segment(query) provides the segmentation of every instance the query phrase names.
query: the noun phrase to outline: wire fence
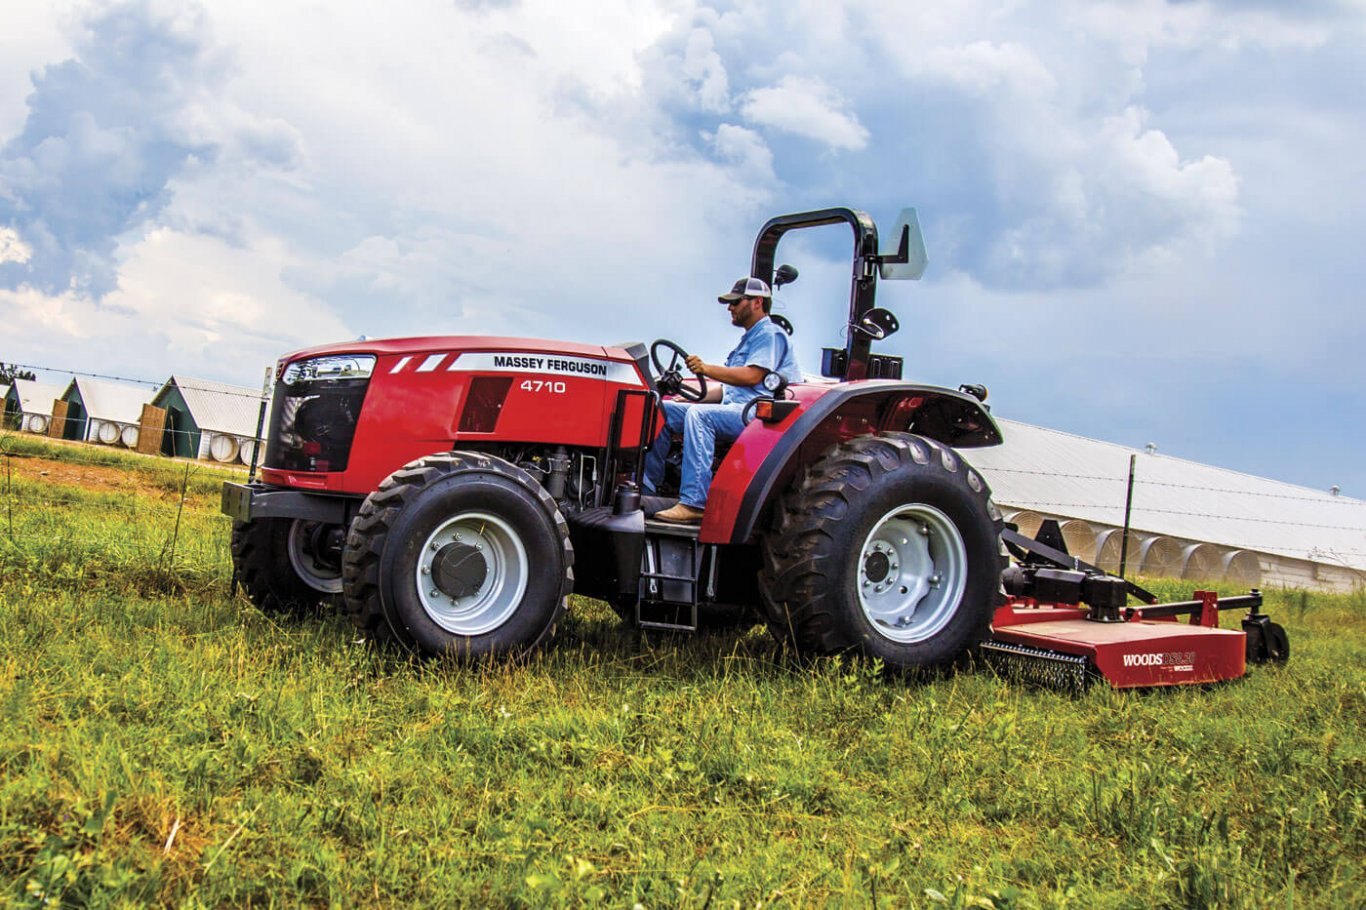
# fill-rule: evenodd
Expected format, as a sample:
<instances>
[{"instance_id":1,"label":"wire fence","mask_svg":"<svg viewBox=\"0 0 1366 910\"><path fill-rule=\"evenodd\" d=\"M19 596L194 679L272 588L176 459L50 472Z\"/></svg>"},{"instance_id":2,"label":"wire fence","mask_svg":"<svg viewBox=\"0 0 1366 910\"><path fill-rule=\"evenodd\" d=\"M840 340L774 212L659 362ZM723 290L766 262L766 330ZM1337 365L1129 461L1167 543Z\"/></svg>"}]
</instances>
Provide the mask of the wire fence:
<instances>
[{"instance_id":1,"label":"wire fence","mask_svg":"<svg viewBox=\"0 0 1366 910\"><path fill-rule=\"evenodd\" d=\"M1134 482L1149 487L1187 490L1264 499L1310 502L1322 505L1337 505L1349 507L1359 507L1362 503L1349 497L1311 495L1282 494L1250 490L1144 479L1136 477ZM1127 477L1108 475L1093 475L995 467L989 473L1007 475L1025 475L1064 479L1111 483L1122 485L1128 482Z\"/></svg>"},{"instance_id":2,"label":"wire fence","mask_svg":"<svg viewBox=\"0 0 1366 910\"><path fill-rule=\"evenodd\" d=\"M155 445L164 455L201 458L207 455L219 462L239 461L249 465L263 443L261 425L270 401L272 370L261 392L224 383L170 378L158 381L37 364L17 363L7 365L7 369L45 372L110 381L144 386L158 390L141 403L143 407L161 399L162 423L148 422L146 411L135 420L112 409L98 415L85 409L78 393L71 398L71 384L51 400L25 399L17 384L6 396L2 427L72 441L98 442L105 445L137 448L144 434L156 433ZM214 412L211 425L189 414L196 427L189 429L174 425L176 421L187 419L171 408L164 393L171 388L184 392L204 393ZM60 409L81 404L81 410L63 415ZM205 408L205 399L200 399L192 408ZM109 427L114 431L106 438L99 438ZM126 402L119 406L126 410L130 405ZM233 403L223 406L224 398Z\"/></svg>"},{"instance_id":3,"label":"wire fence","mask_svg":"<svg viewBox=\"0 0 1366 910\"><path fill-rule=\"evenodd\" d=\"M107 462L90 460L90 450L72 448L72 455L52 451L6 452L16 435L0 436L0 461L2 465L4 534L12 546L52 535L54 525L72 514L104 517L94 521L115 524L119 548L151 562L170 580L182 580L187 532L192 537L188 559L201 572L205 563L215 563L219 572L227 571L229 518L218 511L221 481L244 476L235 468L189 462L171 472L163 462L129 453ZM1201 545L1219 548L1224 556L1241 551L1256 556L1261 567L1267 555L1331 567L1346 577L1345 587L1366 586L1366 546L1318 544L1295 552L1274 537L1247 536L1236 541L1209 541L1135 530L1127 550L1129 572L1147 576L1189 577L1217 581L1219 577L1186 575L1187 564L1172 561L1190 558L1190 549ZM1063 509L1044 513L1041 502L1013 501L999 503L1009 517L1025 514L1079 524L1091 533L1093 552L1075 551L1083 559L1115 572L1117 540L1111 536L1108 562L1102 558L1100 543L1118 529L1095 521L1069 517ZM1274 532L1277 526L1326 530L1366 540L1366 527L1317 525L1280 519L1251 519L1241 515L1154 509L1157 514L1171 513L1248 523ZM1167 550L1152 545L1153 556L1167 560L1144 564L1142 544L1168 540ZM1088 509L1123 507L1123 501L1081 503ZM1135 481L1135 500L1141 500L1143 483ZM147 466L160 468L149 471L139 470L138 461L145 458Z\"/></svg>"},{"instance_id":4,"label":"wire fence","mask_svg":"<svg viewBox=\"0 0 1366 910\"><path fill-rule=\"evenodd\" d=\"M159 389L171 383L175 376L160 381L119 376L45 365L18 363L8 363L8 368L83 377L131 384L144 385ZM250 399L258 402L265 399L269 396L251 391L245 386L233 388L223 388L232 384L195 385L181 381L175 381L176 388Z\"/></svg>"},{"instance_id":5,"label":"wire fence","mask_svg":"<svg viewBox=\"0 0 1366 910\"><path fill-rule=\"evenodd\" d=\"M55 454L0 451L0 567L16 567L22 572L14 577L40 583L60 583L86 593L92 585L111 583L159 593L182 593L221 584L232 577L227 539L231 520L219 512L216 490L225 472L189 462L173 471L140 472L126 464L109 464ZM0 436L0 447L10 440Z\"/></svg>"},{"instance_id":6,"label":"wire fence","mask_svg":"<svg viewBox=\"0 0 1366 910\"><path fill-rule=\"evenodd\" d=\"M143 424L95 417L73 417L57 418L43 414L43 428L38 430L25 428L18 418L6 415L0 429L39 439L52 439L100 446L114 451L138 449L144 429ZM265 441L262 435L210 428L190 429L163 427L157 430L160 454L172 457L209 458L215 462L249 464L254 451L262 451ZM214 440L223 439L229 442L228 455L219 459L213 451ZM118 434L111 440L98 439L99 431L105 425L115 427ZM127 429L138 430L137 437L124 438ZM51 430L53 423L61 423L61 430L55 433Z\"/></svg>"},{"instance_id":7,"label":"wire fence","mask_svg":"<svg viewBox=\"0 0 1366 910\"><path fill-rule=\"evenodd\" d=\"M1124 513L1129 483L1133 486L1134 535L1149 539L1163 535L1163 525L1180 524L1186 533L1166 532L1177 544L1190 545L1221 535L1215 545L1337 566L1366 580L1366 509L1360 501L1346 497L1257 490L1137 476L997 467L983 470L988 480L1031 477L1091 485L1090 495L1053 499L1016 495L998 496L998 505L1009 512L1026 511L1066 521L1090 522L1102 534L1123 523L1112 518ZM161 435L156 447L163 455L189 456L215 465L251 464L265 452L259 425L251 434L206 428L186 429L171 423L157 430ZM175 379L157 381L33 364L11 364L16 368L164 388L174 382L177 388L243 399L256 405L259 421L261 406L269 404L269 383L262 393ZM137 445L124 430L141 425L87 415L67 416L58 436L70 441L85 442L115 451L133 450ZM106 424L119 429L118 439L91 440L93 420L96 434ZM84 498L58 495L48 498L48 505L63 506L80 502L98 508ZM1192 533L1191 523L1223 523L1218 535ZM1258 508L1260 503L1282 503L1296 515L1276 515L1274 509ZM1189 494L1193 501L1183 505L1173 501L1173 495ZM20 433L19 436L52 437L50 413L48 433ZM0 427L13 430L13 417L7 413L8 422ZM1313 515L1304 515L1305 507L1296 504L1312 505ZM105 508L124 508L112 502Z\"/></svg>"}]
</instances>

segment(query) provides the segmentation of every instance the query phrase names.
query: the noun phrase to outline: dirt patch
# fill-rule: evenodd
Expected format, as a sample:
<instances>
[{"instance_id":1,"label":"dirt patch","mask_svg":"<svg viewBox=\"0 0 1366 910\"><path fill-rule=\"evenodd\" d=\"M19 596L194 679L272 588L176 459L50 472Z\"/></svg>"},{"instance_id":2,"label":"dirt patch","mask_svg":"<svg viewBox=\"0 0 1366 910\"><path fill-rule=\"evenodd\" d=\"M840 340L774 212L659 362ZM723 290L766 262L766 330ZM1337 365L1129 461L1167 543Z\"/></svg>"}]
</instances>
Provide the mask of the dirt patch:
<instances>
[{"instance_id":1,"label":"dirt patch","mask_svg":"<svg viewBox=\"0 0 1366 910\"><path fill-rule=\"evenodd\" d=\"M16 479L23 479L41 483L52 483L78 486L92 491L133 493L160 497L168 494L165 488L150 481L139 472L120 467L95 465L73 464L47 459L27 457L12 457L5 460L10 461L12 476Z\"/></svg>"}]
</instances>

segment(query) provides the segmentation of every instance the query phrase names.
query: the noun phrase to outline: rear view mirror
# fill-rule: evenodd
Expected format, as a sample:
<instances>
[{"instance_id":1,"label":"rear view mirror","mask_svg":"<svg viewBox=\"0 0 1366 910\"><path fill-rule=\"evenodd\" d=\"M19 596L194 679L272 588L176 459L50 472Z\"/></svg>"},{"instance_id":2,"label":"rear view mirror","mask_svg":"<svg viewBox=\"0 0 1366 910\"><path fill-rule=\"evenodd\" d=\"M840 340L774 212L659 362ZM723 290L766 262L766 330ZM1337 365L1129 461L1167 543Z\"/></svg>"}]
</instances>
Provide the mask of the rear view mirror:
<instances>
[{"instance_id":1,"label":"rear view mirror","mask_svg":"<svg viewBox=\"0 0 1366 910\"><path fill-rule=\"evenodd\" d=\"M879 261L880 277L886 280L916 280L922 277L928 263L928 259L915 208L908 208L902 210L891 233L882 240L883 248L880 252ZM891 245L889 250L886 244L889 240Z\"/></svg>"}]
</instances>

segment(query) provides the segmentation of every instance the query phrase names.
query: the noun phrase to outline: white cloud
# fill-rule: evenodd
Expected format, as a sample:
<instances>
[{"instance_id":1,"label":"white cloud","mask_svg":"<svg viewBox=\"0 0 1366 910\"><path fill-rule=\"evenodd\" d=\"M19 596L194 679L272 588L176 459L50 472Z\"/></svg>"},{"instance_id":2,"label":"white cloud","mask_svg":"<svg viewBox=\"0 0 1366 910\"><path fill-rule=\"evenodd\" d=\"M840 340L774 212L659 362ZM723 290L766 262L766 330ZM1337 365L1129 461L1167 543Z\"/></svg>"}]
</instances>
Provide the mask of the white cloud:
<instances>
[{"instance_id":1,"label":"white cloud","mask_svg":"<svg viewBox=\"0 0 1366 910\"><path fill-rule=\"evenodd\" d=\"M7 263L23 264L28 262L32 255L32 249L24 243L18 232L10 228L0 226L0 264Z\"/></svg>"},{"instance_id":2,"label":"white cloud","mask_svg":"<svg viewBox=\"0 0 1366 910\"><path fill-rule=\"evenodd\" d=\"M8 333L23 340L28 336L59 338L68 343L85 339L99 334L100 325L89 318L91 306L89 299L71 292L57 295L49 295L24 285L14 290L0 288L0 316L4 319ZM27 359L38 360L38 356L29 354ZM34 347L26 345L27 350L32 351Z\"/></svg>"},{"instance_id":3,"label":"white cloud","mask_svg":"<svg viewBox=\"0 0 1366 910\"><path fill-rule=\"evenodd\" d=\"M904 64L910 73L919 78L940 80L979 97L1004 92L1012 96L1046 98L1055 94L1059 82L1048 66L1029 50L1014 42L996 43L980 40L966 44L931 47L924 55L912 55Z\"/></svg>"},{"instance_id":4,"label":"white cloud","mask_svg":"<svg viewBox=\"0 0 1366 910\"><path fill-rule=\"evenodd\" d=\"M855 150L863 149L868 143L870 135L855 115L844 110L849 104L841 95L818 78L790 75L782 77L775 85L750 90L741 107L744 116L752 122L816 140L836 149Z\"/></svg>"},{"instance_id":5,"label":"white cloud","mask_svg":"<svg viewBox=\"0 0 1366 910\"><path fill-rule=\"evenodd\" d=\"M752 182L761 186L772 184L776 179L773 169L773 153L759 133L744 127L728 123L721 123L714 133L706 133L705 136L721 159L735 164L738 172Z\"/></svg>"},{"instance_id":6,"label":"white cloud","mask_svg":"<svg viewBox=\"0 0 1366 910\"><path fill-rule=\"evenodd\" d=\"M720 113L728 110L730 106L727 72L720 56L715 49L711 32L696 27L689 34L680 72L694 88L698 106L703 110Z\"/></svg>"},{"instance_id":7,"label":"white cloud","mask_svg":"<svg viewBox=\"0 0 1366 910\"><path fill-rule=\"evenodd\" d=\"M1107 365L1085 352L1112 349L1116 337L1141 350L1162 349L1173 383L1204 356L1205 340L1238 315L1294 341L1274 359L1277 370L1320 370L1326 344L1362 338L1355 253L1366 175L1341 149L1360 146L1362 11L1319 4L963 0L957 4L676 0L598 3L419 0L384 10L349 0L311 7L260 0L208 0L204 9L154 0L61 6L22 0L1 42L0 150L0 308L8 358L97 364L155 377L221 351L224 376L254 383L256 366L287 348L362 333L495 332L600 341L671 334L700 351L723 352L734 338L706 304L747 266L754 229L773 213L842 204L868 208L883 223L903 204L918 205L932 258L929 276L912 296L918 330L898 337L924 379L973 378L982 349L1063 347L1072 379ZM783 241L804 277L789 295L804 351L837 342L847 278L847 231ZM1339 387L1366 387L1358 357L1333 358ZM1059 401L1069 393L1031 369L1040 397ZM1114 312L1140 308L1155 326Z\"/></svg>"}]
</instances>

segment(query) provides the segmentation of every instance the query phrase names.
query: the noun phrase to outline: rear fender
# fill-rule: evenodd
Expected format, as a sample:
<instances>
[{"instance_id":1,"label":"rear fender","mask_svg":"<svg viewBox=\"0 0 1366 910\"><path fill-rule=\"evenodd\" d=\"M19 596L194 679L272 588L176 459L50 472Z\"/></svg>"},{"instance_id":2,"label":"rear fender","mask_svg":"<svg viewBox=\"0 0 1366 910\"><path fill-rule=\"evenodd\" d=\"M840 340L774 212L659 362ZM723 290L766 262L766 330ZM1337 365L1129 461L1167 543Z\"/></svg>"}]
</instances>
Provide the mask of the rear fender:
<instances>
[{"instance_id":1,"label":"rear fender","mask_svg":"<svg viewBox=\"0 0 1366 910\"><path fill-rule=\"evenodd\" d=\"M877 432L912 432L957 448L990 447L1002 443L1001 431L981 402L968 394L940 387L887 381L868 381L839 385L821 393L816 385L794 388L801 407L775 428L748 426L715 477L700 535L701 542L749 543L778 495L787 489L795 476L835 445L850 438Z\"/></svg>"}]
</instances>

